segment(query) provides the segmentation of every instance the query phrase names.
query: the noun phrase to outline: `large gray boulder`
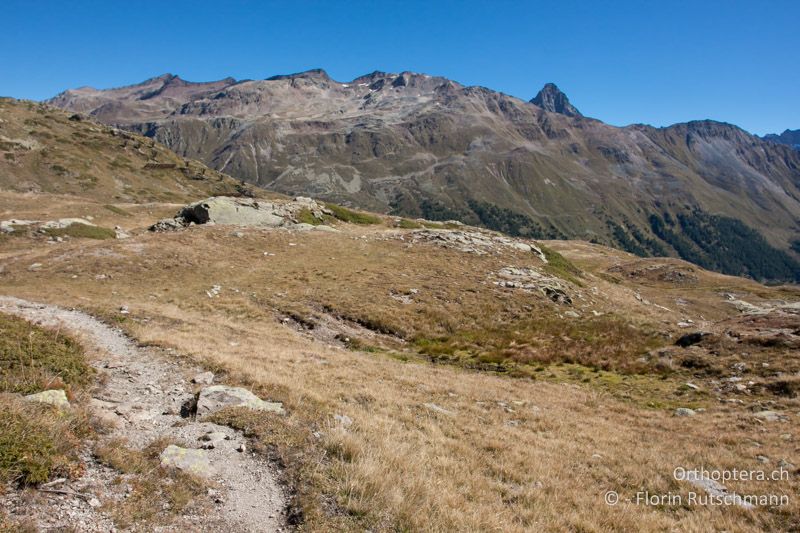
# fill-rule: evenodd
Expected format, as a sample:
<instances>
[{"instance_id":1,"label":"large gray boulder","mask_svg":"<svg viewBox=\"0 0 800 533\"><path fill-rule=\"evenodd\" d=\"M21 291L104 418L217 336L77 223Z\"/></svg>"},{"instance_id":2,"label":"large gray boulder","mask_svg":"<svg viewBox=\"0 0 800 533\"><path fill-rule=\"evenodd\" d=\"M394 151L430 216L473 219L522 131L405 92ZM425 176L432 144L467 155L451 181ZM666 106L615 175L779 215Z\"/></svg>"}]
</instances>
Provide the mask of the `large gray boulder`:
<instances>
[{"instance_id":1,"label":"large gray boulder","mask_svg":"<svg viewBox=\"0 0 800 533\"><path fill-rule=\"evenodd\" d=\"M274 227L303 227L297 217L303 210L321 221L326 209L312 199L300 197L292 201L268 201L258 199L220 196L206 199L183 207L174 218L160 221L151 227L151 231L169 231L196 224L212 224L246 226L267 228Z\"/></svg>"},{"instance_id":2,"label":"large gray boulder","mask_svg":"<svg viewBox=\"0 0 800 533\"><path fill-rule=\"evenodd\" d=\"M198 396L197 407L197 415L200 416L208 415L227 407L244 407L256 410L273 412L281 415L285 413L282 403L264 401L251 392L246 389L238 387L232 387L221 385L213 385L202 389Z\"/></svg>"},{"instance_id":3,"label":"large gray boulder","mask_svg":"<svg viewBox=\"0 0 800 533\"><path fill-rule=\"evenodd\" d=\"M275 213L275 204L268 202L262 202L249 198L213 197L184 207L179 213L178 216L196 224L204 224L208 223L253 226L277 227L283 224L284 218Z\"/></svg>"}]
</instances>

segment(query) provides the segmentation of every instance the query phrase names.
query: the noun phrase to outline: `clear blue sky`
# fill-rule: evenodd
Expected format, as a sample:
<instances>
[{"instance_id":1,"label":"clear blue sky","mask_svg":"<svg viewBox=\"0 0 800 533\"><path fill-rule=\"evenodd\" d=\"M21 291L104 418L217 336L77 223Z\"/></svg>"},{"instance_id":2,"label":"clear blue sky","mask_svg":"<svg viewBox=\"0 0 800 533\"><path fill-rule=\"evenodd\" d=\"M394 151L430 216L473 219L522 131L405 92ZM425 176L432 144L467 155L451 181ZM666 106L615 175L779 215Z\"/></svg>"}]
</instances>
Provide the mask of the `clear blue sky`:
<instances>
[{"instance_id":1,"label":"clear blue sky","mask_svg":"<svg viewBox=\"0 0 800 533\"><path fill-rule=\"evenodd\" d=\"M617 125L639 122L662 125L694 119L709 118L731 122L757 134L800 128L800 0L590 1L373 1L263 2L236 0L67 1L3 0L0 39L0 95L42 100L68 88L89 85L102 88L134 83L169 71L194 82L226 77L260 78L322 66L336 79L344 81L374 70L397 71L407 70L445 76L465 84L481 85L529 100L545 82L554 81L583 113Z\"/></svg>"}]
</instances>

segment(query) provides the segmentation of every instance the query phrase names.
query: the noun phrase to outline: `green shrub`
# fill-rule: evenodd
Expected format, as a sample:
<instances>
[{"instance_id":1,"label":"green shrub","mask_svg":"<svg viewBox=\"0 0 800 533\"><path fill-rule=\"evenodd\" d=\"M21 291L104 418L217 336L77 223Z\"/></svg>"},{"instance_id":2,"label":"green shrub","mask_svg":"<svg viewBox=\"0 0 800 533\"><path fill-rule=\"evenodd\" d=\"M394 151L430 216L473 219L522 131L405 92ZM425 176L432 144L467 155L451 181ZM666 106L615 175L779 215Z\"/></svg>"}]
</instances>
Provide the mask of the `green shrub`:
<instances>
[{"instance_id":1,"label":"green shrub","mask_svg":"<svg viewBox=\"0 0 800 533\"><path fill-rule=\"evenodd\" d=\"M24 320L0 313L0 392L9 392L25 394L35 393L57 384L65 388L86 386L91 379L94 370L86 363L81 346L69 337L33 325Z\"/></svg>"},{"instance_id":2,"label":"green shrub","mask_svg":"<svg viewBox=\"0 0 800 533\"><path fill-rule=\"evenodd\" d=\"M83 417L72 413L63 413L48 405L32 403L8 394L0 394L0 480L4 483L14 483L22 485L30 485L45 482L55 475L69 475L78 463L77 453L80 447L80 436L87 433L88 425Z\"/></svg>"},{"instance_id":3,"label":"green shrub","mask_svg":"<svg viewBox=\"0 0 800 533\"><path fill-rule=\"evenodd\" d=\"M320 225L324 223L324 220L315 216L309 208L303 208L297 213L295 217L298 223L304 223L314 225Z\"/></svg>"},{"instance_id":4,"label":"green shrub","mask_svg":"<svg viewBox=\"0 0 800 533\"><path fill-rule=\"evenodd\" d=\"M133 215L130 213L118 207L111 204L107 204L102 207L118 215L129 217Z\"/></svg>"},{"instance_id":5,"label":"green shrub","mask_svg":"<svg viewBox=\"0 0 800 533\"><path fill-rule=\"evenodd\" d=\"M381 224L381 220L379 217L366 213L354 211L334 204L325 204L326 208L332 212L334 217L339 220L345 222L363 225Z\"/></svg>"},{"instance_id":6,"label":"green shrub","mask_svg":"<svg viewBox=\"0 0 800 533\"><path fill-rule=\"evenodd\" d=\"M555 276L570 282L578 286L584 286L578 278L582 276L581 271L572 263L556 251L544 246L539 245L548 262L543 269L547 272Z\"/></svg>"},{"instance_id":7,"label":"green shrub","mask_svg":"<svg viewBox=\"0 0 800 533\"><path fill-rule=\"evenodd\" d=\"M408 229L418 229L423 227L421 223L408 219L401 219L397 224L397 228Z\"/></svg>"},{"instance_id":8,"label":"green shrub","mask_svg":"<svg viewBox=\"0 0 800 533\"><path fill-rule=\"evenodd\" d=\"M87 238L100 240L116 238L116 232L112 229L78 223L74 223L64 228L51 228L45 229L45 233L54 237L60 237L67 236L77 238Z\"/></svg>"}]
</instances>

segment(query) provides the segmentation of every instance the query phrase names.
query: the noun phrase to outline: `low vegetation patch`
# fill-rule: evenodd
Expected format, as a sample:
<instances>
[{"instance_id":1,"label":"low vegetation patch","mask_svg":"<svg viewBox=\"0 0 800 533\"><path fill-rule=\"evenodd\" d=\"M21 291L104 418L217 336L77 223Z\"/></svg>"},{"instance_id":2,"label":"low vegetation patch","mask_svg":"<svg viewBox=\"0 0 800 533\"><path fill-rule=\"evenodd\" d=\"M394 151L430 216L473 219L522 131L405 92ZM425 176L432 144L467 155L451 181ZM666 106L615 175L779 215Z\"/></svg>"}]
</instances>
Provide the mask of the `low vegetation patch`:
<instances>
[{"instance_id":1,"label":"low vegetation patch","mask_svg":"<svg viewBox=\"0 0 800 533\"><path fill-rule=\"evenodd\" d=\"M125 210L114 205L110 204L107 204L103 206L103 207L111 212L116 214L119 215L127 217L133 216L132 214Z\"/></svg>"},{"instance_id":2,"label":"low vegetation patch","mask_svg":"<svg viewBox=\"0 0 800 533\"><path fill-rule=\"evenodd\" d=\"M93 370L85 360L82 347L73 339L60 333L35 326L22 319L0 313L0 392L30 394L51 388L64 388L69 390L74 387L84 387L92 380Z\"/></svg>"},{"instance_id":3,"label":"low vegetation patch","mask_svg":"<svg viewBox=\"0 0 800 533\"><path fill-rule=\"evenodd\" d=\"M45 482L54 476L74 477L80 470L78 454L81 439L89 434L89 426L85 417L79 413L64 413L51 406L27 401L17 396L6 394L0 394L0 482L24 485L33 485Z\"/></svg>"},{"instance_id":4,"label":"low vegetation patch","mask_svg":"<svg viewBox=\"0 0 800 533\"><path fill-rule=\"evenodd\" d=\"M85 414L79 407L62 412L49 405L30 402L13 393L30 394L50 388L63 388L69 390L86 386L93 375L85 361L82 349L77 342L59 333L43 329L16 317L0 314L0 416L0 482L27 485L42 483L54 476L72 477L80 470L77 454L81 440L89 434L90 428Z\"/></svg>"},{"instance_id":5,"label":"low vegetation patch","mask_svg":"<svg viewBox=\"0 0 800 533\"><path fill-rule=\"evenodd\" d=\"M38 529L33 521L27 520L22 520L24 521L10 519L3 511L0 511L0 533L38 533Z\"/></svg>"},{"instance_id":6,"label":"low vegetation patch","mask_svg":"<svg viewBox=\"0 0 800 533\"><path fill-rule=\"evenodd\" d=\"M366 213L356 211L334 204L325 204L325 207L332 212L335 218L341 221L355 224L366 225L381 224L381 219L377 216Z\"/></svg>"},{"instance_id":7,"label":"low vegetation patch","mask_svg":"<svg viewBox=\"0 0 800 533\"><path fill-rule=\"evenodd\" d=\"M159 525L168 525L172 518L209 503L207 495L208 483L198 477L173 469L167 470L160 467L159 453L170 443L165 440L156 440L143 450L135 450L128 447L125 441L115 439L97 445L94 450L95 455L100 462L124 475L131 488L128 496L109 505L110 513L116 525L124 530L138 524Z\"/></svg>"},{"instance_id":8,"label":"low vegetation patch","mask_svg":"<svg viewBox=\"0 0 800 533\"><path fill-rule=\"evenodd\" d=\"M314 225L321 225L330 221L325 219L327 218L332 219L333 217L326 216L322 218L315 216L312 211L308 208L302 208L295 216L297 223L304 223Z\"/></svg>"},{"instance_id":9,"label":"low vegetation patch","mask_svg":"<svg viewBox=\"0 0 800 533\"><path fill-rule=\"evenodd\" d=\"M62 237L66 236L76 238L87 238L101 240L116 238L116 234L114 230L109 228L78 223L74 223L64 228L51 228L45 229L45 233L52 237Z\"/></svg>"},{"instance_id":10,"label":"low vegetation patch","mask_svg":"<svg viewBox=\"0 0 800 533\"><path fill-rule=\"evenodd\" d=\"M407 219L402 219L397 222L396 227L404 229L420 229L424 226L422 224L413 220Z\"/></svg>"},{"instance_id":11,"label":"low vegetation patch","mask_svg":"<svg viewBox=\"0 0 800 533\"><path fill-rule=\"evenodd\" d=\"M582 274L579 268L577 267L558 252L545 246L539 246L548 262L543 269L548 273L570 282L578 286L582 287L583 283L578 279Z\"/></svg>"},{"instance_id":12,"label":"low vegetation patch","mask_svg":"<svg viewBox=\"0 0 800 533\"><path fill-rule=\"evenodd\" d=\"M648 332L617 318L604 316L577 320L561 320L551 317L544 317L526 320L507 325L462 331L439 338L416 338L415 344L421 353L437 361L448 362L489 370L508 371L516 365L526 365L564 363L573 363L600 369L631 373L645 370L644 365L637 360L644 353L662 344L663 340L655 334Z\"/></svg>"}]
</instances>

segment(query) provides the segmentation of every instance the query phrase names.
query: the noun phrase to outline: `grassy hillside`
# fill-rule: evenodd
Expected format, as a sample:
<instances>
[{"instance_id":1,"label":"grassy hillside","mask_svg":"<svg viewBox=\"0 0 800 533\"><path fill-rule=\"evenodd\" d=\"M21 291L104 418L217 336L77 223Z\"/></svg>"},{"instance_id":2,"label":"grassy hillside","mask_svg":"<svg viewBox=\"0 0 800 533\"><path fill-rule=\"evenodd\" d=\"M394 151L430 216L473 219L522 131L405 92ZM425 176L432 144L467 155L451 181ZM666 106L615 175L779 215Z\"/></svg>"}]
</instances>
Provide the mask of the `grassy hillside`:
<instances>
[{"instance_id":1,"label":"grassy hillside","mask_svg":"<svg viewBox=\"0 0 800 533\"><path fill-rule=\"evenodd\" d=\"M201 163L180 158L166 148L145 137L101 125L82 116L33 102L2 98L0 102L0 188L6 191L77 195L81 197L109 203L182 202L194 198L218 194L237 194L244 190L238 181L208 168Z\"/></svg>"}]
</instances>

